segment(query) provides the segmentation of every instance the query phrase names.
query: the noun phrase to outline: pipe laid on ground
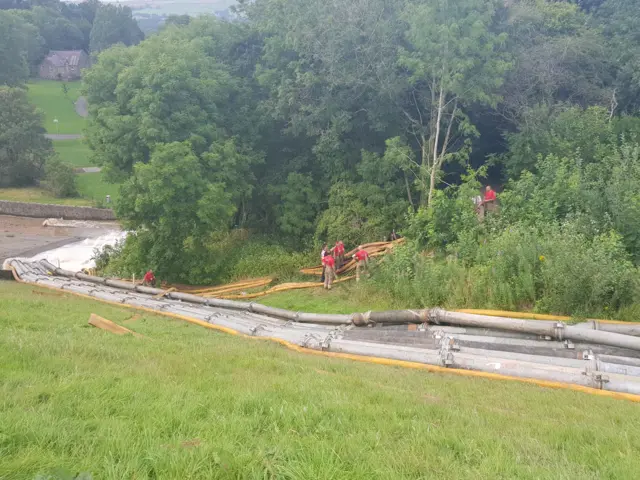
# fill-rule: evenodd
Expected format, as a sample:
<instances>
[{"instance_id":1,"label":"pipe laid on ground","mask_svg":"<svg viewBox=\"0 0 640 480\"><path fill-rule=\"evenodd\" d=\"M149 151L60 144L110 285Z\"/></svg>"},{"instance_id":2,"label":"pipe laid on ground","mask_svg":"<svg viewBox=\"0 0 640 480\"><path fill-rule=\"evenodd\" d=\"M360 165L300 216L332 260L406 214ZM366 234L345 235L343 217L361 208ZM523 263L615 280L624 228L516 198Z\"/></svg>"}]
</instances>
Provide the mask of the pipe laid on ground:
<instances>
[{"instance_id":1,"label":"pipe laid on ground","mask_svg":"<svg viewBox=\"0 0 640 480\"><path fill-rule=\"evenodd\" d=\"M206 298L206 305L213 307L244 311L249 311L252 304L247 302L243 302L232 300L221 299L213 298Z\"/></svg>"},{"instance_id":2,"label":"pipe laid on ground","mask_svg":"<svg viewBox=\"0 0 640 480\"><path fill-rule=\"evenodd\" d=\"M140 293L151 295L159 295L168 292L165 290L159 289L157 288L144 286L142 285L136 285L134 290Z\"/></svg>"},{"instance_id":3,"label":"pipe laid on ground","mask_svg":"<svg viewBox=\"0 0 640 480\"><path fill-rule=\"evenodd\" d=\"M450 312L439 309L433 309L430 313L430 319L438 323L475 327L493 328L524 333L533 333L539 335L544 335L561 340L566 339L630 349L640 351L640 338L616 333L592 330L569 326L560 322L547 324L535 321L493 317L455 312Z\"/></svg>"},{"instance_id":4,"label":"pipe laid on ground","mask_svg":"<svg viewBox=\"0 0 640 480\"><path fill-rule=\"evenodd\" d=\"M283 319L290 320L297 320L298 316L298 313L289 310L273 307L266 306L258 303L250 303L250 311L256 313L270 316Z\"/></svg>"},{"instance_id":5,"label":"pipe laid on ground","mask_svg":"<svg viewBox=\"0 0 640 480\"><path fill-rule=\"evenodd\" d=\"M583 328L567 326L560 322L548 324L531 321L506 318L500 318L456 312L449 312L439 309L414 311L409 310L378 312L368 312L363 314L345 315L294 313L281 309L272 309L272 315L278 318L293 319L303 323L347 324L352 323L361 326L371 323L423 323L427 321L438 323L446 323L454 325L481 328L492 328L519 333L526 333L552 337L560 340L567 339L631 349L640 351L640 339L628 335L598 330L588 330ZM190 294L177 292L171 292L166 294L171 298L198 304L211 304L206 298ZM129 283L110 279L106 279L103 284L126 290L135 290L135 286ZM56 268L56 273L75 278L76 274ZM267 311L269 307L249 303L249 308ZM98 283L97 279L91 282Z\"/></svg>"},{"instance_id":6,"label":"pipe laid on ground","mask_svg":"<svg viewBox=\"0 0 640 480\"><path fill-rule=\"evenodd\" d=\"M633 358L621 356L612 355L604 354L597 355L601 360L605 362L623 365L633 366L640 367L640 358Z\"/></svg>"},{"instance_id":7,"label":"pipe laid on ground","mask_svg":"<svg viewBox=\"0 0 640 480\"><path fill-rule=\"evenodd\" d=\"M455 352L439 352L406 347L398 348L394 346L342 340L333 340L329 343L328 350L332 352L378 357L414 362L447 367L491 373L497 373L525 378L572 384L612 391L636 394L640 393L640 379L627 377L623 375L592 373L585 369L563 367L511 360L497 357L468 355Z\"/></svg>"},{"instance_id":8,"label":"pipe laid on ground","mask_svg":"<svg viewBox=\"0 0 640 480\"><path fill-rule=\"evenodd\" d=\"M100 284L105 284L106 280L105 278L90 275L79 272L75 274L75 278L82 280Z\"/></svg>"},{"instance_id":9,"label":"pipe laid on ground","mask_svg":"<svg viewBox=\"0 0 640 480\"><path fill-rule=\"evenodd\" d=\"M633 324L631 323L627 325L615 324L602 323L596 320L592 320L590 321L574 325L577 328L610 332L617 333L634 336L640 336L640 324Z\"/></svg>"},{"instance_id":10,"label":"pipe laid on ground","mask_svg":"<svg viewBox=\"0 0 640 480\"><path fill-rule=\"evenodd\" d=\"M112 287L121 289L129 291L133 291L135 290L135 286L131 283L123 281L111 279L107 279L104 283L105 284Z\"/></svg>"},{"instance_id":11,"label":"pipe laid on ground","mask_svg":"<svg viewBox=\"0 0 640 480\"><path fill-rule=\"evenodd\" d=\"M301 323L314 323L336 325L347 325L352 323L352 315L340 314L326 314L304 313L300 312L302 313L298 313L296 320Z\"/></svg>"}]
</instances>

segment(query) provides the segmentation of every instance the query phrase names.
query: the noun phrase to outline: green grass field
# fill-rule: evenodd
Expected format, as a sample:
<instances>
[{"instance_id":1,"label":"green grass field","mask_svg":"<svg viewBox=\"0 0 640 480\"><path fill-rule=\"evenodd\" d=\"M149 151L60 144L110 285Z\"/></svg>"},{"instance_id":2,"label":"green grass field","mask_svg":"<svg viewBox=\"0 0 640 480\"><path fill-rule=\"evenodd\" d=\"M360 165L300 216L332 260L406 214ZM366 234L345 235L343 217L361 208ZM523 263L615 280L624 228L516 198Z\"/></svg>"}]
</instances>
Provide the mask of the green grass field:
<instances>
[{"instance_id":1,"label":"green grass field","mask_svg":"<svg viewBox=\"0 0 640 480\"><path fill-rule=\"evenodd\" d=\"M366 288L366 284L359 285L352 281L337 285L330 291L319 288L294 290L273 294L258 298L254 301L270 306L298 311L321 313L342 313L347 314L360 311L364 312L370 310L387 310L397 308L390 299L382 296L377 291L375 296ZM312 281L312 277L309 277L303 281Z\"/></svg>"},{"instance_id":2,"label":"green grass field","mask_svg":"<svg viewBox=\"0 0 640 480\"><path fill-rule=\"evenodd\" d=\"M92 206L96 203L104 202L107 194L111 195L112 203L116 204L119 197L119 185L110 184L104 181L102 172L98 173L84 173L76 175L76 183L80 197L76 198L58 198L54 197L48 192L42 188L37 187L23 188L4 188L0 189L0 200L67 205Z\"/></svg>"},{"instance_id":3,"label":"green grass field","mask_svg":"<svg viewBox=\"0 0 640 480\"><path fill-rule=\"evenodd\" d=\"M28 95L31 102L44 112L45 120L45 127L48 133L73 134L81 134L85 124L85 119L79 116L75 111L74 103L80 94L80 82L68 82L68 96L64 96L62 88L62 82L47 80L34 80L28 83ZM58 124L54 124L54 119L58 119Z\"/></svg>"},{"instance_id":4,"label":"green grass field","mask_svg":"<svg viewBox=\"0 0 640 480\"><path fill-rule=\"evenodd\" d=\"M33 187L29 188L0 188L0 200L4 200L22 202L41 203L50 204L84 206L90 206L91 202L84 198L57 198L53 196L47 191L41 188Z\"/></svg>"},{"instance_id":5,"label":"green grass field","mask_svg":"<svg viewBox=\"0 0 640 480\"><path fill-rule=\"evenodd\" d=\"M54 140L53 142L54 150L63 162L75 168L94 166L90 159L91 151L88 146L84 143L82 139L76 140Z\"/></svg>"},{"instance_id":6,"label":"green grass field","mask_svg":"<svg viewBox=\"0 0 640 480\"><path fill-rule=\"evenodd\" d=\"M107 183L104 179L102 171L99 173L83 173L77 175L77 184L78 190L81 196L96 202L105 202L106 195L110 195L113 203L117 203L120 185Z\"/></svg>"},{"instance_id":7,"label":"green grass field","mask_svg":"<svg viewBox=\"0 0 640 480\"><path fill-rule=\"evenodd\" d=\"M367 479L429 478L636 479L640 470L640 405L568 391L546 389L518 383L458 377L296 353L274 343L236 337L178 321L6 281L0 287L0 478L48 478L53 472L90 473L97 479L149 478L176 479L276 478L281 479ZM146 338L118 337L86 325L90 314L96 313L143 334Z\"/></svg>"}]
</instances>

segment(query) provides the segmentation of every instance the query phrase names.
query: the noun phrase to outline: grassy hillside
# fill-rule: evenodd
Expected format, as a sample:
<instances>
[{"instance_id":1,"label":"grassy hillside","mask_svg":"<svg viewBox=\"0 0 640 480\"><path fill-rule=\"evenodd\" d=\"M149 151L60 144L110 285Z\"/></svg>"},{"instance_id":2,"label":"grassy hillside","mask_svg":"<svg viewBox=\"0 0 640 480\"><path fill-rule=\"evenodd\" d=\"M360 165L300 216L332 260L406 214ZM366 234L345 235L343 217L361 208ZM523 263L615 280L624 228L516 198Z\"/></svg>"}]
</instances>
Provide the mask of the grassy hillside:
<instances>
[{"instance_id":1,"label":"grassy hillside","mask_svg":"<svg viewBox=\"0 0 640 480\"><path fill-rule=\"evenodd\" d=\"M85 119L79 116L75 111L74 103L80 94L80 82L70 82L66 83L69 95L65 96L62 89L62 82L47 80L33 80L28 85L28 95L31 102L44 112L45 120L45 127L48 133L73 134L81 134L85 124ZM54 124L54 119L58 119L58 125Z\"/></svg>"},{"instance_id":2,"label":"grassy hillside","mask_svg":"<svg viewBox=\"0 0 640 480\"><path fill-rule=\"evenodd\" d=\"M54 150L63 162L75 168L82 167L87 167L94 166L90 160L90 148L80 139L76 140L59 140L53 141Z\"/></svg>"},{"instance_id":3,"label":"grassy hillside","mask_svg":"<svg viewBox=\"0 0 640 480\"><path fill-rule=\"evenodd\" d=\"M88 472L101 479L144 478L180 479L251 478L317 479L478 478L594 479L599 478L636 478L640 467L640 405L566 391L549 390L517 383L455 377L295 353L273 343L240 338L184 323L29 286L5 282L0 285L0 448L0 478L32 478L57 472ZM114 336L86 325L90 313L97 313L145 335L147 339Z\"/></svg>"},{"instance_id":4,"label":"grassy hillside","mask_svg":"<svg viewBox=\"0 0 640 480\"><path fill-rule=\"evenodd\" d=\"M20 202L42 203L51 204L85 206L91 206L91 201L85 198L56 198L47 191L42 188L33 187L31 188L0 188L0 200L4 200Z\"/></svg>"},{"instance_id":5,"label":"grassy hillside","mask_svg":"<svg viewBox=\"0 0 640 480\"><path fill-rule=\"evenodd\" d=\"M83 173L77 175L77 185L80 195L87 199L98 202L105 202L106 195L110 195L113 203L118 201L120 185L107 183L104 179L102 171L99 173Z\"/></svg>"}]
</instances>

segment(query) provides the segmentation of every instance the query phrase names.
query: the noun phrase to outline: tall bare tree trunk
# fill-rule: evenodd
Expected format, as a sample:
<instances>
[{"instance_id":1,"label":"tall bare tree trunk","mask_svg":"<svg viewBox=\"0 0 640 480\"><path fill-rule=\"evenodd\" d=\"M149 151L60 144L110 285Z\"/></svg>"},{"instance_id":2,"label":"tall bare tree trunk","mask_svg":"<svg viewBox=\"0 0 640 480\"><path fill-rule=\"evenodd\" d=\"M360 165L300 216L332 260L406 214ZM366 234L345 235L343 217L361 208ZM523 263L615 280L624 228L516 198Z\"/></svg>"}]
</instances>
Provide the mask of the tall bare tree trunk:
<instances>
[{"instance_id":1,"label":"tall bare tree trunk","mask_svg":"<svg viewBox=\"0 0 640 480\"><path fill-rule=\"evenodd\" d=\"M438 153L439 138L444 98L444 91L441 85L439 94L435 133L433 141L433 153L431 165L430 180L428 195L427 207L431 205L435 188L435 184L437 175L437 170L440 166L439 163L440 161Z\"/></svg>"},{"instance_id":2,"label":"tall bare tree trunk","mask_svg":"<svg viewBox=\"0 0 640 480\"><path fill-rule=\"evenodd\" d=\"M428 171L430 163L430 155L431 157L430 148L430 144L425 137L423 133L420 138L421 144L421 161L420 172L419 170L421 188L420 203L423 205L428 205L429 201L425 202L425 192L427 185L427 176L426 172Z\"/></svg>"}]
</instances>

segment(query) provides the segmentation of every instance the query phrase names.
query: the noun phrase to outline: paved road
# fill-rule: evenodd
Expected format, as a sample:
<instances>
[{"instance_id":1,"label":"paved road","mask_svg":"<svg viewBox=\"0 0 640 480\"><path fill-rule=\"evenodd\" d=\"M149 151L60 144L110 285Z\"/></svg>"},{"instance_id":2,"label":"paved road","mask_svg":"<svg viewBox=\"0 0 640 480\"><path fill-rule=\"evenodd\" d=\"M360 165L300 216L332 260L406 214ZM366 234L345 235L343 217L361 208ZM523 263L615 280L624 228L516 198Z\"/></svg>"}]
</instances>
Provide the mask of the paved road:
<instances>
[{"instance_id":1,"label":"paved road","mask_svg":"<svg viewBox=\"0 0 640 480\"><path fill-rule=\"evenodd\" d=\"M80 96L75 103L75 110L78 115L84 118L88 117L88 103L85 97L81 96Z\"/></svg>"},{"instance_id":2,"label":"paved road","mask_svg":"<svg viewBox=\"0 0 640 480\"><path fill-rule=\"evenodd\" d=\"M84 138L82 134L45 134L45 137L52 140L72 140Z\"/></svg>"}]
</instances>

